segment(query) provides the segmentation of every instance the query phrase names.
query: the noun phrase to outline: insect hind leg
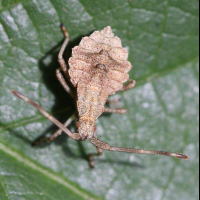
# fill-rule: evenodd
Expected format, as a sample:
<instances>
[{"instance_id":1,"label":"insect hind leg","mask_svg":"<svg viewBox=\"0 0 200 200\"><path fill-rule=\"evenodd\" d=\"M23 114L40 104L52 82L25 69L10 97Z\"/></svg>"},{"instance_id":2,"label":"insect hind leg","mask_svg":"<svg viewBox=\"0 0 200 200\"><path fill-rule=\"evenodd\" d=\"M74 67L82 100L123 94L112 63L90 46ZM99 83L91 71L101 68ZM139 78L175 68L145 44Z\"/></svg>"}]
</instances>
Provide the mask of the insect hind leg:
<instances>
[{"instance_id":1,"label":"insect hind leg","mask_svg":"<svg viewBox=\"0 0 200 200\"><path fill-rule=\"evenodd\" d=\"M104 112L106 113L110 113L125 114L127 111L127 109L121 108L113 108L105 107ZM116 99L114 100L108 100L107 103L110 104L114 104L115 102L119 102L120 100L121 99Z\"/></svg>"},{"instance_id":2,"label":"insect hind leg","mask_svg":"<svg viewBox=\"0 0 200 200\"><path fill-rule=\"evenodd\" d=\"M72 90L67 83L64 78L61 72L62 68L60 68L56 70L56 74L57 78L61 84L68 94L70 94L70 96L74 98L74 94Z\"/></svg>"},{"instance_id":3,"label":"insect hind leg","mask_svg":"<svg viewBox=\"0 0 200 200\"><path fill-rule=\"evenodd\" d=\"M59 62L62 69L65 74L66 77L69 82L70 82L70 79L68 71L67 66L64 59L63 60L63 55L66 48L69 42L69 35L63 24L61 24L61 28L65 36L65 39L63 44L58 55L58 62Z\"/></svg>"},{"instance_id":4,"label":"insect hind leg","mask_svg":"<svg viewBox=\"0 0 200 200\"><path fill-rule=\"evenodd\" d=\"M117 93L120 92L128 90L134 88L136 84L136 81L131 79L129 79L127 84L123 85L122 89L118 90Z\"/></svg>"},{"instance_id":5,"label":"insect hind leg","mask_svg":"<svg viewBox=\"0 0 200 200\"><path fill-rule=\"evenodd\" d=\"M129 79L127 84L123 85L122 89L118 90L116 93L128 90L134 88L136 84L136 81L131 79ZM106 106L104 112L110 113L125 114L127 111L127 109L121 108L117 109L113 108L108 108Z\"/></svg>"}]
</instances>

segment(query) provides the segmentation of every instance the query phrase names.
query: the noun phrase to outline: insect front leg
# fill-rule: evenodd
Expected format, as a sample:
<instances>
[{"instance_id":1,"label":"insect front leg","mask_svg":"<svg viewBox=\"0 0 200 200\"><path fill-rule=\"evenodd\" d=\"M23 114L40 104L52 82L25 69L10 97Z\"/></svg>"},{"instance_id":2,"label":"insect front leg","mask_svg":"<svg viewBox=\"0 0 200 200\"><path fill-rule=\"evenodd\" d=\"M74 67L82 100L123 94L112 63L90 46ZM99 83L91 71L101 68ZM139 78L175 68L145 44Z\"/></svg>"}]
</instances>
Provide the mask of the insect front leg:
<instances>
[{"instance_id":1,"label":"insect front leg","mask_svg":"<svg viewBox=\"0 0 200 200\"><path fill-rule=\"evenodd\" d=\"M121 89L116 92L120 92L128 90L134 88L136 84L136 81L131 79L129 79L127 84L123 85L122 89Z\"/></svg>"},{"instance_id":2,"label":"insect front leg","mask_svg":"<svg viewBox=\"0 0 200 200\"><path fill-rule=\"evenodd\" d=\"M71 138L75 140L80 140L81 138L79 134L80 133L73 133L68 129L60 122L55 118L52 116L39 105L39 104L28 98L22 94L16 91L12 90L11 89L12 94L26 102L33 106L48 119L58 127Z\"/></svg>"},{"instance_id":3,"label":"insect front leg","mask_svg":"<svg viewBox=\"0 0 200 200\"><path fill-rule=\"evenodd\" d=\"M60 135L62 135L60 134L64 131L62 129L58 129L56 132L47 139L47 142L51 142ZM63 125L67 128L73 121L77 118L75 114L73 114Z\"/></svg>"},{"instance_id":4,"label":"insect front leg","mask_svg":"<svg viewBox=\"0 0 200 200\"><path fill-rule=\"evenodd\" d=\"M62 129L58 129L57 131L48 138L44 137L41 138L35 142L34 142L33 146L35 146L44 141L51 142L56 139L60 134L61 136L62 131L63 131ZM75 114L73 114L63 125L67 128L72 122L73 121L77 118Z\"/></svg>"},{"instance_id":5,"label":"insect front leg","mask_svg":"<svg viewBox=\"0 0 200 200\"><path fill-rule=\"evenodd\" d=\"M70 79L68 71L67 66L64 59L63 60L63 55L67 45L69 41L69 35L65 28L63 24L61 24L61 28L65 36L65 40L62 46L58 55L58 62L59 62L62 69L65 74L66 77L69 82L70 82Z\"/></svg>"},{"instance_id":6,"label":"insect front leg","mask_svg":"<svg viewBox=\"0 0 200 200\"><path fill-rule=\"evenodd\" d=\"M100 148L96 146L97 152L98 153L92 153L88 155L89 157L89 158L90 165L93 169L95 166L93 159L94 156L101 156L103 151L102 152L102 148L101 150Z\"/></svg>"}]
</instances>

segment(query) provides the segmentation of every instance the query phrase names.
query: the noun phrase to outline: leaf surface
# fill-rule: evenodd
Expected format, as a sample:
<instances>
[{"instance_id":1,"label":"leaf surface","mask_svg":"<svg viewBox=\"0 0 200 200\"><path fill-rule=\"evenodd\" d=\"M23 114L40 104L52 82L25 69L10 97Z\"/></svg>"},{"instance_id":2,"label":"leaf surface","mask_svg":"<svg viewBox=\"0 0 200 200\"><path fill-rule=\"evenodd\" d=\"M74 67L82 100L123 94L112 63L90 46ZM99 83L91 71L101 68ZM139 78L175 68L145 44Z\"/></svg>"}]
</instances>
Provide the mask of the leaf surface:
<instances>
[{"instance_id":1,"label":"leaf surface","mask_svg":"<svg viewBox=\"0 0 200 200\"><path fill-rule=\"evenodd\" d=\"M198 140L199 88L198 84L199 42L199 13L197 0L162 0L126 0L103 0L99 1L81 0L0 0L0 199L80 199L173 200L196 200L198 196ZM70 35L70 41L65 54L66 60L70 56L72 48L79 43L82 37L110 25L117 36L122 39L123 46L129 50L129 60L134 67L129 74L131 79L136 79L137 85L134 89L115 95L109 99L120 98L120 102L111 107L126 107L128 111L126 115L105 114L97 120L97 136L103 141L115 146L161 150L184 153L191 157L186 161L165 157L129 154L113 152L104 152L103 156L95 159L96 168L90 170L87 159L87 154L96 150L89 141L77 142L70 139L64 134L50 144L43 143L35 148L30 145L42 135L48 136L58 129L33 108L16 98L10 93L10 89L17 90L40 104L63 123L74 111L72 100L56 79L55 70L59 67L57 56L64 37L59 27L63 21ZM75 122L69 128L75 132Z\"/></svg>"}]
</instances>

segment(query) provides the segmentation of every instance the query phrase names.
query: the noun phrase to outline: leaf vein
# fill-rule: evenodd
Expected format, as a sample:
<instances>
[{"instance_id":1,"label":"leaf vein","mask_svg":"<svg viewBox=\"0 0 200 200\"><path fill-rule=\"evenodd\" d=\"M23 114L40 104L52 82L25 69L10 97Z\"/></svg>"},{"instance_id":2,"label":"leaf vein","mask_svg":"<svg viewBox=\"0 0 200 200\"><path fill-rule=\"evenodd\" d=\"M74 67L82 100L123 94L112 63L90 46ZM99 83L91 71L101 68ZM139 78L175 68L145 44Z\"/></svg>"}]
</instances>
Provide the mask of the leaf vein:
<instances>
[{"instance_id":1,"label":"leaf vein","mask_svg":"<svg viewBox=\"0 0 200 200\"><path fill-rule=\"evenodd\" d=\"M155 66L153 68L153 72L154 70L158 65L159 55L160 50L162 46L163 38L163 34L165 31L166 26L167 22L169 9L171 1L172 0L167 0L167 5L166 10L164 16L162 28L159 36L159 40L157 46L157 50L155 52L156 59L155 60Z\"/></svg>"},{"instance_id":2,"label":"leaf vein","mask_svg":"<svg viewBox=\"0 0 200 200\"><path fill-rule=\"evenodd\" d=\"M186 14L188 14L196 18L199 18L199 15L193 13L185 10L182 8L174 6L171 6L169 7L174 8L183 12Z\"/></svg>"},{"instance_id":3,"label":"leaf vein","mask_svg":"<svg viewBox=\"0 0 200 200\"><path fill-rule=\"evenodd\" d=\"M15 151L14 151L7 146L1 143L0 144L0 149L3 151L7 154L13 157L18 160L18 161L23 163L27 166L30 167L35 170L39 172L53 180L66 187L78 195L81 196L87 200L95 200L95 199L84 191L82 191L76 187L72 185L69 181L58 176L52 172L49 171L37 165L30 160L22 156L18 153Z\"/></svg>"},{"instance_id":4,"label":"leaf vein","mask_svg":"<svg viewBox=\"0 0 200 200\"><path fill-rule=\"evenodd\" d=\"M1 9L0 8L0 12L5 11L3 10L7 10L11 8L16 7L16 6L25 2L29 2L32 0L24 0L22 1L17 3L4 7Z\"/></svg>"}]
</instances>

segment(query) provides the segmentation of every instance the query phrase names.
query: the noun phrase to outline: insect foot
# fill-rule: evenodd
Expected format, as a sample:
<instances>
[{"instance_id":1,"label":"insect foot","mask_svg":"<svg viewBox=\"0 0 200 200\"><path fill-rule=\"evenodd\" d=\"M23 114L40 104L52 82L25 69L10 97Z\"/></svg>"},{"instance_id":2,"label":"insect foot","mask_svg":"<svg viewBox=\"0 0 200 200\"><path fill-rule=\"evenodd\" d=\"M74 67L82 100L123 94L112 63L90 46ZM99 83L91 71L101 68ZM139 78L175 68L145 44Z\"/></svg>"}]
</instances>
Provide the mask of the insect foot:
<instances>
[{"instance_id":1,"label":"insect foot","mask_svg":"<svg viewBox=\"0 0 200 200\"><path fill-rule=\"evenodd\" d=\"M56 71L56 75L59 81L64 88L75 100L77 109L77 114L74 114L63 124L48 113L38 104L22 94L16 91L12 90L12 94L33 106L52 122L59 128L48 140L48 142L52 141L63 132L71 138L75 140L83 140L90 139L91 143L97 148L97 153L88 154L91 167L94 167L93 157L102 155L102 150L124 152L130 153L149 154L162 155L175 157L181 159L188 159L189 157L183 154L158 151L154 151L139 149L113 147L106 143L99 140L95 134L96 128L95 123L98 117L104 112L123 114L126 113L126 109L120 109L106 108L105 105L109 96L135 87L136 82L134 80L130 79L128 73L132 68L131 63L127 60L128 56L128 51L124 48L122 46L120 38L115 36L110 26L105 27L103 30L94 32L88 37L82 38L80 44L72 49L72 55L68 62L69 64L69 69L66 67L68 66L63 58L63 54L69 41L69 35L64 26L60 25L65 36L65 39L58 56L58 61L61 67ZM67 128L72 121L77 118L79 119L76 124L78 132L73 133ZM64 73L65 79L63 76Z\"/></svg>"}]
</instances>

